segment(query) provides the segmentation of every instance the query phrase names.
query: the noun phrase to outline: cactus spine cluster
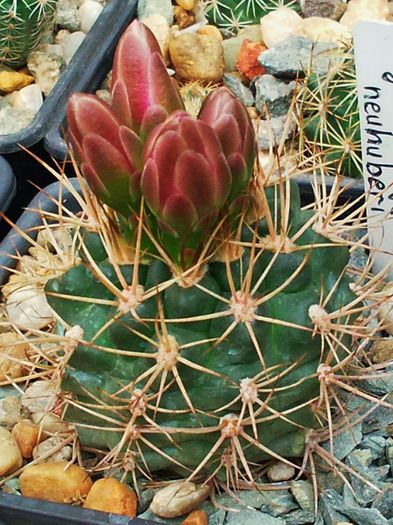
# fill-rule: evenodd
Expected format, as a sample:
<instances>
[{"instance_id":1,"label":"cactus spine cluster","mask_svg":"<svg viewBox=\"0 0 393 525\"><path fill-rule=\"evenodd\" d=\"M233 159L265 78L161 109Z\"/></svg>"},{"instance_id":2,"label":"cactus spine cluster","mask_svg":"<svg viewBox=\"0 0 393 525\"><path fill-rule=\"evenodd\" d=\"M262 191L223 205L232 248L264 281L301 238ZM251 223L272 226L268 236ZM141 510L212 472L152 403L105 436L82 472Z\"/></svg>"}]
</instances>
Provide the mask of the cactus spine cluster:
<instances>
[{"instance_id":1,"label":"cactus spine cluster","mask_svg":"<svg viewBox=\"0 0 393 525\"><path fill-rule=\"evenodd\" d=\"M249 25L258 24L261 18L270 12L282 6L288 7L299 11L299 4L297 0L205 0L204 7L208 20L217 26L235 33L240 29Z\"/></svg>"},{"instance_id":2,"label":"cactus spine cluster","mask_svg":"<svg viewBox=\"0 0 393 525\"><path fill-rule=\"evenodd\" d=\"M339 174L353 178L362 177L360 123L353 51L346 51L333 59L332 65L327 74L322 76L312 72L306 80L303 94L299 100L301 116L301 146L311 158L322 155L321 161L327 163L327 172L333 175Z\"/></svg>"},{"instance_id":3,"label":"cactus spine cluster","mask_svg":"<svg viewBox=\"0 0 393 525\"><path fill-rule=\"evenodd\" d=\"M323 209L320 214L301 208L297 185L285 179L270 187L254 167L256 152L253 128L245 108L223 87L208 95L197 119L185 113L150 30L135 21L120 41L114 62L111 106L90 95L73 95L68 110L71 141L83 174L97 198L88 193L90 220L82 214L77 234L81 259L77 265L47 282L46 295L64 330L64 358L61 369L65 418L75 423L82 446L103 452L96 469L119 466L126 471L152 479L156 473L164 470L192 479L215 480L232 489L244 482L254 486L259 462L273 457L301 468L295 459L318 449L318 432L328 420L332 434L332 399L338 399L333 385L346 383L346 365L354 360L355 342L366 332L358 318L363 311L364 294L357 294L346 271L349 258L348 243L332 233Z\"/></svg>"},{"instance_id":4,"label":"cactus spine cluster","mask_svg":"<svg viewBox=\"0 0 393 525\"><path fill-rule=\"evenodd\" d=\"M55 13L58 0L0 0L0 63L16 68L22 67L26 62L27 55L41 43L43 35L47 32L52 30L53 26Z\"/></svg>"}]
</instances>

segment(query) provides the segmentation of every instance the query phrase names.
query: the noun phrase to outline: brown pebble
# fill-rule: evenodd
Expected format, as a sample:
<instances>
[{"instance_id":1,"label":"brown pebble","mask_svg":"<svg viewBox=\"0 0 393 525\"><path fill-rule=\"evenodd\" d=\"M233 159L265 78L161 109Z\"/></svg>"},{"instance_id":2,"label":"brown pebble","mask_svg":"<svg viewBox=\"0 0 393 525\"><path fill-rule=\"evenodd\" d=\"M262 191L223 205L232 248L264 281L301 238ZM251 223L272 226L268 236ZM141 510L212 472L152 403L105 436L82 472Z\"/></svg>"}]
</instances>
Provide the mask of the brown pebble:
<instances>
[{"instance_id":1,"label":"brown pebble","mask_svg":"<svg viewBox=\"0 0 393 525\"><path fill-rule=\"evenodd\" d=\"M194 24L195 22L195 16L179 6L174 7L174 15L176 23L179 29L180 30L184 29Z\"/></svg>"},{"instance_id":2,"label":"brown pebble","mask_svg":"<svg viewBox=\"0 0 393 525\"><path fill-rule=\"evenodd\" d=\"M88 474L82 469L76 465L71 465L64 461L59 461L29 466L24 470L19 479L20 483L20 488L23 496L61 503L77 503L83 500L85 496L89 493L93 483Z\"/></svg>"},{"instance_id":3,"label":"brown pebble","mask_svg":"<svg viewBox=\"0 0 393 525\"><path fill-rule=\"evenodd\" d=\"M205 25L198 29L197 33L201 35L208 35L213 37L222 42L223 38L223 37L221 33L217 27L212 25Z\"/></svg>"},{"instance_id":4,"label":"brown pebble","mask_svg":"<svg viewBox=\"0 0 393 525\"><path fill-rule=\"evenodd\" d=\"M137 510L137 498L134 492L121 482L113 478L104 478L96 481L93 485L87 497L83 506L85 508L122 515L128 516L132 518L136 516Z\"/></svg>"},{"instance_id":5,"label":"brown pebble","mask_svg":"<svg viewBox=\"0 0 393 525\"><path fill-rule=\"evenodd\" d=\"M187 517L182 523L182 525L208 525L208 516L206 512L201 510L196 510L192 512L187 516Z\"/></svg>"},{"instance_id":6,"label":"brown pebble","mask_svg":"<svg viewBox=\"0 0 393 525\"><path fill-rule=\"evenodd\" d=\"M23 458L31 458L33 454L33 449L37 444L39 440L40 434L40 427L31 422L30 420L24 419L16 424L12 431L12 434L16 441L22 454Z\"/></svg>"}]
</instances>

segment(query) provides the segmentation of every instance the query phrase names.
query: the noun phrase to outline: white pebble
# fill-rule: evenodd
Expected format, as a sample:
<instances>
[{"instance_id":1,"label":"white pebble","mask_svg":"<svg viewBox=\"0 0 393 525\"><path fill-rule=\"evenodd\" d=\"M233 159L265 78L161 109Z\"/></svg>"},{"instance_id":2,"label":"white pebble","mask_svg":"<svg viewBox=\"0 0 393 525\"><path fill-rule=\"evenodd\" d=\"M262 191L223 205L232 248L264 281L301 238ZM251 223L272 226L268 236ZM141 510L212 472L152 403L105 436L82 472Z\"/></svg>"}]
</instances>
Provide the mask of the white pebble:
<instances>
[{"instance_id":1,"label":"white pebble","mask_svg":"<svg viewBox=\"0 0 393 525\"><path fill-rule=\"evenodd\" d=\"M27 330L32 329L41 329L48 325L54 318L53 311L48 303L43 289L38 287L33 283L23 284L19 283L7 296L6 301L6 310L9 322L13 323L14 325Z\"/></svg>"},{"instance_id":2,"label":"white pebble","mask_svg":"<svg viewBox=\"0 0 393 525\"><path fill-rule=\"evenodd\" d=\"M41 90L38 84L33 84L28 86L27 86L18 91L14 93L11 102L13 107L25 108L33 111L38 112L43 103L43 98Z\"/></svg>"},{"instance_id":3,"label":"white pebble","mask_svg":"<svg viewBox=\"0 0 393 525\"><path fill-rule=\"evenodd\" d=\"M360 20L372 20L376 21L387 20L389 13L389 5L388 0L350 0L346 11L340 21L340 23L345 25L348 28L352 30L353 26Z\"/></svg>"},{"instance_id":4,"label":"white pebble","mask_svg":"<svg viewBox=\"0 0 393 525\"><path fill-rule=\"evenodd\" d=\"M76 31L78 32L71 33L67 35L62 39L60 43L63 50L63 54L67 64L68 64L79 47L83 41L86 35L81 31Z\"/></svg>"},{"instance_id":5,"label":"white pebble","mask_svg":"<svg viewBox=\"0 0 393 525\"><path fill-rule=\"evenodd\" d=\"M292 9L285 7L281 7L273 11L262 17L260 22L261 26L262 39L266 46L269 48L285 40L292 35L296 35L303 36L302 27L303 19Z\"/></svg>"},{"instance_id":6,"label":"white pebble","mask_svg":"<svg viewBox=\"0 0 393 525\"><path fill-rule=\"evenodd\" d=\"M31 386L27 387L22 397L22 405L32 414L39 412L48 412L54 408L57 398L54 385L49 381L40 380L33 383Z\"/></svg>"},{"instance_id":7,"label":"white pebble","mask_svg":"<svg viewBox=\"0 0 393 525\"><path fill-rule=\"evenodd\" d=\"M85 33L89 32L92 27L103 9L102 5L94 0L87 0L79 7L79 13L81 24L81 30Z\"/></svg>"},{"instance_id":8,"label":"white pebble","mask_svg":"<svg viewBox=\"0 0 393 525\"><path fill-rule=\"evenodd\" d=\"M286 481L292 479L295 475L295 468L283 462L277 462L270 467L267 471L267 476L270 482L277 482Z\"/></svg>"}]
</instances>

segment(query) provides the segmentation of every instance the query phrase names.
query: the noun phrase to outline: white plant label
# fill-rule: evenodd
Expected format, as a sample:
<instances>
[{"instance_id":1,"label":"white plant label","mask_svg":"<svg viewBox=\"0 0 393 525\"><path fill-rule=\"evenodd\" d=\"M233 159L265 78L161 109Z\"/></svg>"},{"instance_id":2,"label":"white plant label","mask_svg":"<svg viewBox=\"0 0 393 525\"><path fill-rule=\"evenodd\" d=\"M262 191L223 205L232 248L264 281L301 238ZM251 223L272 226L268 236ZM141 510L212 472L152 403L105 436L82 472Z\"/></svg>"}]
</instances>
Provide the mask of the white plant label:
<instances>
[{"instance_id":1,"label":"white plant label","mask_svg":"<svg viewBox=\"0 0 393 525\"><path fill-rule=\"evenodd\" d=\"M373 22L361 21L354 27L354 41L360 116L364 179L366 198L369 235L369 243L372 248L373 270L377 272L389 265L389 276L393 281L393 24L386 22Z\"/></svg>"}]
</instances>

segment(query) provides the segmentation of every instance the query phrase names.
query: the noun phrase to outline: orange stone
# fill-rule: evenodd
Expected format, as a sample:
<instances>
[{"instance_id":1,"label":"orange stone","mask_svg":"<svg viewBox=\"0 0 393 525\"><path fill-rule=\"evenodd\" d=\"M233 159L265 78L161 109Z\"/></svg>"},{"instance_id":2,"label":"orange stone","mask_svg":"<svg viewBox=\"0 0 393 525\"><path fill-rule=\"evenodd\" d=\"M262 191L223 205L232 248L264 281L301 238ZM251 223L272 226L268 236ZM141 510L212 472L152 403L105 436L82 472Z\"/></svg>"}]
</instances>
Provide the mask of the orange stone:
<instances>
[{"instance_id":1,"label":"orange stone","mask_svg":"<svg viewBox=\"0 0 393 525\"><path fill-rule=\"evenodd\" d=\"M236 67L239 71L249 79L252 79L257 76L260 76L266 73L265 68L258 62L258 58L262 52L267 50L266 46L258 42L253 42L249 39L245 39L242 43L239 53L237 58Z\"/></svg>"},{"instance_id":2,"label":"orange stone","mask_svg":"<svg viewBox=\"0 0 393 525\"><path fill-rule=\"evenodd\" d=\"M137 512L137 498L134 492L121 482L113 478L106 478L100 479L94 483L87 497L83 506L85 508L127 516L134 518Z\"/></svg>"},{"instance_id":3,"label":"orange stone","mask_svg":"<svg viewBox=\"0 0 393 525\"><path fill-rule=\"evenodd\" d=\"M187 517L182 523L182 525L208 525L208 516L206 512L201 510L196 510L192 512L187 516Z\"/></svg>"},{"instance_id":4,"label":"orange stone","mask_svg":"<svg viewBox=\"0 0 393 525\"><path fill-rule=\"evenodd\" d=\"M40 427L28 420L22 420L16 424L12 430L12 434L17 443L22 454L23 458L31 458L34 448L37 444L39 440L40 434Z\"/></svg>"}]
</instances>

